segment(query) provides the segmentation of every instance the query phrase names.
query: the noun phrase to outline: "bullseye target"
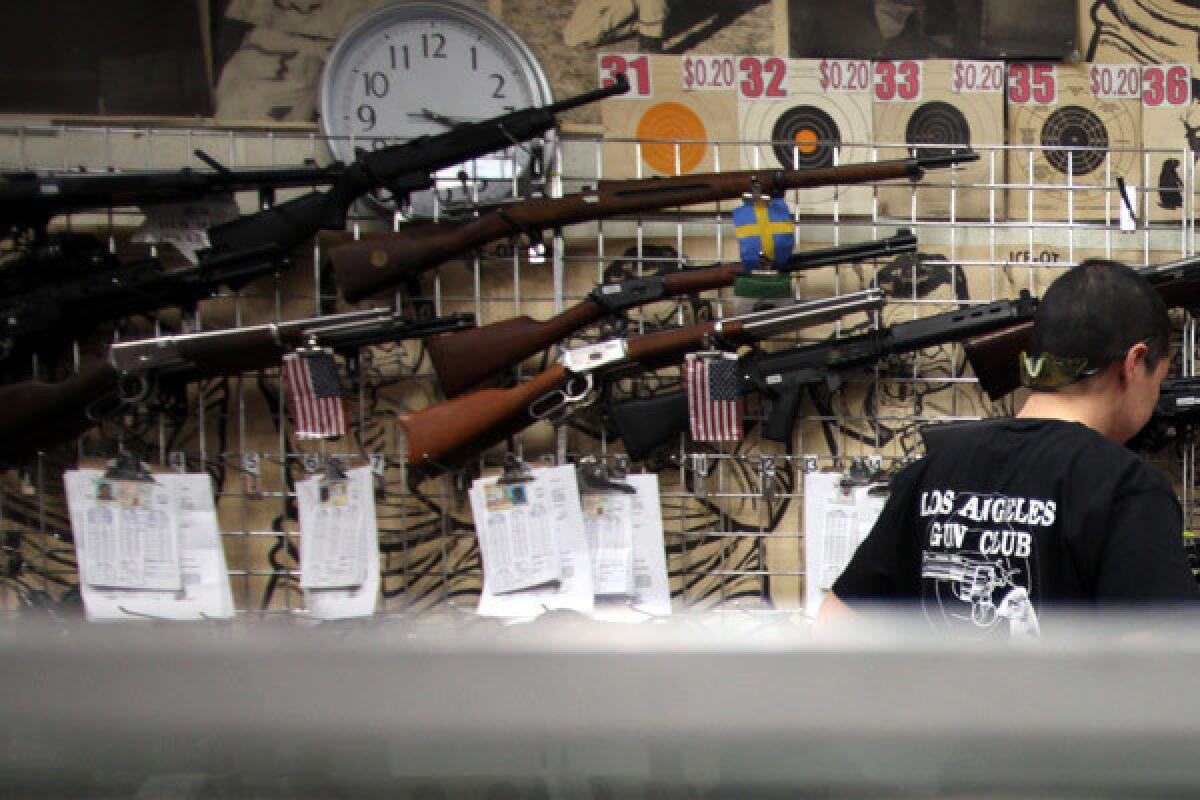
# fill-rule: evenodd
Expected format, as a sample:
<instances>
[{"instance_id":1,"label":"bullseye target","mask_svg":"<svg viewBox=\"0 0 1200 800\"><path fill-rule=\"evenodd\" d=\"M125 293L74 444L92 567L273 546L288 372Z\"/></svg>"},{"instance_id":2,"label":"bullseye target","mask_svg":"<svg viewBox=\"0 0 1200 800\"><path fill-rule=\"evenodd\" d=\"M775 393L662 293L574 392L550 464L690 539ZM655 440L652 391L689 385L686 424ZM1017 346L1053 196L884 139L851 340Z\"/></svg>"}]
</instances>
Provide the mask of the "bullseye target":
<instances>
[{"instance_id":1,"label":"bullseye target","mask_svg":"<svg viewBox=\"0 0 1200 800\"><path fill-rule=\"evenodd\" d=\"M665 174L682 174L694 171L703 159L710 136L703 120L691 107L678 102L662 102L652 106L643 113L636 127L636 137L640 142L641 157L652 169Z\"/></svg>"},{"instance_id":2,"label":"bullseye target","mask_svg":"<svg viewBox=\"0 0 1200 800\"><path fill-rule=\"evenodd\" d=\"M836 91L822 87L821 59L789 59L787 63L786 94L778 97L740 98L738 106L742 164L744 168L814 169L872 160L872 103L869 91ZM860 185L807 189L788 198L799 213L831 213L835 204L840 214L868 214L871 209L871 189Z\"/></svg>"},{"instance_id":3,"label":"bullseye target","mask_svg":"<svg viewBox=\"0 0 1200 800\"><path fill-rule=\"evenodd\" d=\"M880 187L878 194L880 213L902 217L914 214L938 218L987 218L994 203L994 191L987 186L1000 178L1004 163L1005 123L1002 81L996 80L981 88L963 89L960 62L952 60L929 60L921 62L920 85L915 97L904 102L893 100L876 102L874 123L880 158L902 158L915 150L922 155L941 156L968 146L980 154L980 160L954 169L930 171L920 186L895 183ZM1003 65L997 61L983 64L986 74L1002 74Z\"/></svg>"},{"instance_id":4,"label":"bullseye target","mask_svg":"<svg viewBox=\"0 0 1200 800\"><path fill-rule=\"evenodd\" d=\"M634 93L613 97L600 104L605 140L601 178L616 179L724 171L741 168L737 124L737 94L734 88L697 91L685 90L682 85L682 58L670 55L637 56L638 61L646 60L649 95L638 96Z\"/></svg>"},{"instance_id":5,"label":"bullseye target","mask_svg":"<svg viewBox=\"0 0 1200 800\"><path fill-rule=\"evenodd\" d=\"M944 144L946 148L921 148L921 154L938 156L949 154L954 148L971 147L971 128L966 116L955 106L945 101L933 101L922 104L909 116L905 133L905 143L912 145Z\"/></svg>"},{"instance_id":6,"label":"bullseye target","mask_svg":"<svg viewBox=\"0 0 1200 800\"><path fill-rule=\"evenodd\" d=\"M817 107L805 105L789 109L779 116L771 132L772 148L779 165L787 169L824 168L834 166L834 156L841 144L841 135L836 122L828 113Z\"/></svg>"},{"instance_id":7,"label":"bullseye target","mask_svg":"<svg viewBox=\"0 0 1200 800\"><path fill-rule=\"evenodd\" d=\"M1047 148L1045 155L1047 162L1056 170L1064 175L1069 172L1075 176L1087 175L1099 169L1104 163L1105 153L1109 146L1108 131L1102 120L1094 113L1086 108L1072 105L1057 109L1047 118L1041 129L1040 138L1042 147L1051 148L1067 147L1088 149L1071 151Z\"/></svg>"},{"instance_id":8,"label":"bullseye target","mask_svg":"<svg viewBox=\"0 0 1200 800\"><path fill-rule=\"evenodd\" d=\"M1114 223L1122 202L1115 187L1117 177L1132 187L1144 187L1142 149L1142 98L1097 97L1093 94L1092 65L1058 64L1049 69L1039 64L1050 102L1017 102L1010 97L1008 108L1009 147L1007 155L1009 213L1025 218L1052 220L1093 219ZM1025 65L1009 65L1010 72Z\"/></svg>"}]
</instances>

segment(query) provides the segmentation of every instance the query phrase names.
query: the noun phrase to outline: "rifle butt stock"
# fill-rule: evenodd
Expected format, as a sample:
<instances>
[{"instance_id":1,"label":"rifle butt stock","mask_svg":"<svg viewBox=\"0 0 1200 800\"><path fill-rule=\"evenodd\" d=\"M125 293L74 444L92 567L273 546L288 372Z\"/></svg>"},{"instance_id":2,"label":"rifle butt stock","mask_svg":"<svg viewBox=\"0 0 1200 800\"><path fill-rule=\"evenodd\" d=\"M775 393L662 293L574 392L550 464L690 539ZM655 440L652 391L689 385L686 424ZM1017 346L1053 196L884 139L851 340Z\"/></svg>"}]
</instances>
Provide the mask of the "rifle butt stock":
<instances>
[{"instance_id":1,"label":"rifle butt stock","mask_svg":"<svg viewBox=\"0 0 1200 800\"><path fill-rule=\"evenodd\" d=\"M112 394L116 388L118 378L116 370L107 365L101 365L57 383L29 381L0 387L0 406L5 410L0 425L0 464L15 466L25 463L40 450L70 441L96 424L88 415L88 409L98 400Z\"/></svg>"},{"instance_id":2,"label":"rifle butt stock","mask_svg":"<svg viewBox=\"0 0 1200 800\"><path fill-rule=\"evenodd\" d=\"M1001 330L967 339L964 343L964 352L981 388L993 402L1021 386L1019 362L1021 352L1030 350L1034 323L1027 321Z\"/></svg>"},{"instance_id":3,"label":"rifle butt stock","mask_svg":"<svg viewBox=\"0 0 1200 800\"><path fill-rule=\"evenodd\" d=\"M335 245L329 249L328 255L334 270L334 280L348 302L357 302L374 294L386 291L432 267L463 253L490 239L467 238L467 226L476 223L442 222L417 222L395 234Z\"/></svg>"},{"instance_id":4,"label":"rifle butt stock","mask_svg":"<svg viewBox=\"0 0 1200 800\"><path fill-rule=\"evenodd\" d=\"M689 425L688 401L686 392L678 391L617 403L610 407L609 414L631 459L642 460L659 448L673 441L678 441L679 434L687 432Z\"/></svg>"},{"instance_id":5,"label":"rifle butt stock","mask_svg":"<svg viewBox=\"0 0 1200 800\"><path fill-rule=\"evenodd\" d=\"M403 449L408 467L424 471L453 468L534 422L529 407L545 395L566 385L569 375L557 364L539 374L529 381L510 389L483 389L446 400L421 410L400 415L397 421L404 434Z\"/></svg>"},{"instance_id":6,"label":"rifle butt stock","mask_svg":"<svg viewBox=\"0 0 1200 800\"><path fill-rule=\"evenodd\" d=\"M428 338L425 345L443 392L450 398L459 395L490 377L513 367L530 357L548 348L578 329L598 319L602 313L595 301L586 301L545 321L539 321L525 315L457 333L446 334Z\"/></svg>"}]
</instances>

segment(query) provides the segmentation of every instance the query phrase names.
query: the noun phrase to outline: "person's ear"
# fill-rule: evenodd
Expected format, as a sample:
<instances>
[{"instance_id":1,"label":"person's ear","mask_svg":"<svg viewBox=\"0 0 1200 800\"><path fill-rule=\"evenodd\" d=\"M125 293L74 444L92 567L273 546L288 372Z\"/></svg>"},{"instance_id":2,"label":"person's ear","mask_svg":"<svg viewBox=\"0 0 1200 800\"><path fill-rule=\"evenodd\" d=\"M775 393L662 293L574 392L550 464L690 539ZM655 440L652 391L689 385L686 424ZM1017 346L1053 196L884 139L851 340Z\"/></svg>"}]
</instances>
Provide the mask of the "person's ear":
<instances>
[{"instance_id":1,"label":"person's ear","mask_svg":"<svg viewBox=\"0 0 1200 800\"><path fill-rule=\"evenodd\" d=\"M1143 368L1147 370L1146 361L1149 351L1147 344L1143 342L1138 342L1131 346L1127 351L1123 360L1122 367L1122 378L1126 383L1133 378L1135 371L1140 361Z\"/></svg>"}]
</instances>

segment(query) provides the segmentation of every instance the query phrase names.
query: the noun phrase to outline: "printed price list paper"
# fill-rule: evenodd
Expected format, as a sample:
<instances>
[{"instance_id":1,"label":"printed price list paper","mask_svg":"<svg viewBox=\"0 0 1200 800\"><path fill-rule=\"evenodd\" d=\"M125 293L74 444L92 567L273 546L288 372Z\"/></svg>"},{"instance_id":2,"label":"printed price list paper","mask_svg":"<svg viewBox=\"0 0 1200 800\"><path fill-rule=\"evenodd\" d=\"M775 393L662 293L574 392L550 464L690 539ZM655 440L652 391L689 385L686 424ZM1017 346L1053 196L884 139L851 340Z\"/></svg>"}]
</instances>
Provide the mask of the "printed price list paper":
<instances>
[{"instance_id":1,"label":"printed price list paper","mask_svg":"<svg viewBox=\"0 0 1200 800\"><path fill-rule=\"evenodd\" d=\"M69 510L73 529L76 533L76 551L81 573L81 593L88 618L94 620L153 618L159 619L192 620L233 617L234 607L212 494L211 482L207 474L156 474L150 494L152 505L165 498L160 507L164 524L150 534L159 541L151 546L163 551L174 547L177 555L178 583L175 589L145 588L118 588L94 583L91 566L96 557L89 549L90 537L85 531L90 515L109 500L120 496L119 489L97 469L71 470L64 475Z\"/></svg>"},{"instance_id":2,"label":"printed price list paper","mask_svg":"<svg viewBox=\"0 0 1200 800\"><path fill-rule=\"evenodd\" d=\"M367 551L362 534L367 505L373 505L374 499L371 483L364 488L360 481L340 480L330 481L321 476L297 483L297 496L300 526L301 587L310 589L359 587L365 579Z\"/></svg>"},{"instance_id":3,"label":"printed price list paper","mask_svg":"<svg viewBox=\"0 0 1200 800\"><path fill-rule=\"evenodd\" d=\"M566 466L532 469L532 481L507 487L523 487L524 491L495 501L489 510L487 488L498 485L497 477L476 481L471 488L470 497L484 565L484 581L477 613L483 616L515 618L533 618L548 610L571 610L590 615L594 608L594 586L590 555L574 466ZM522 528L511 525L505 517L519 516L527 523L532 516L538 520L536 528ZM518 580L515 575L515 561L528 565L528 571ZM496 587L508 587L525 581L531 589L498 591ZM554 541L553 556L547 549L543 531L550 531ZM515 532L520 542L498 543L495 539L509 537ZM500 575L500 584L493 581L502 567L508 571Z\"/></svg>"},{"instance_id":4,"label":"printed price list paper","mask_svg":"<svg viewBox=\"0 0 1200 800\"><path fill-rule=\"evenodd\" d=\"M633 495L617 491L608 491L583 494L582 501L585 527L591 553L596 596L627 597L632 595L634 583L633 540Z\"/></svg>"},{"instance_id":5,"label":"printed price list paper","mask_svg":"<svg viewBox=\"0 0 1200 800\"><path fill-rule=\"evenodd\" d=\"M346 479L337 492L331 491L325 495L325 502L342 515L336 525L336 536L327 538L323 547L311 552L322 554L327 560L322 569L331 583L349 579L350 575L357 575L356 583L330 588L303 587L303 594L309 616L315 619L328 620L368 616L376 610L381 581L378 547L378 527L374 499L374 480L371 466L346 469ZM320 477L297 483L297 493L301 503L302 537L304 528L303 509L307 503L315 511L322 501ZM307 552L302 539L302 571ZM326 533L335 533L334 529L326 529Z\"/></svg>"},{"instance_id":6,"label":"printed price list paper","mask_svg":"<svg viewBox=\"0 0 1200 800\"><path fill-rule=\"evenodd\" d=\"M840 473L811 472L805 475L804 490L805 575L806 583L805 611L809 617L815 617L822 601L858 547L870 531L883 508L886 497L871 495L867 486L842 487Z\"/></svg>"},{"instance_id":7,"label":"printed price list paper","mask_svg":"<svg viewBox=\"0 0 1200 800\"><path fill-rule=\"evenodd\" d=\"M83 489L86 510L82 513L81 546L80 572L84 581L94 586L108 588L178 590L182 585L178 537L173 518L168 512L170 500L168 491L162 485L147 482L112 480L101 477Z\"/></svg>"},{"instance_id":8,"label":"printed price list paper","mask_svg":"<svg viewBox=\"0 0 1200 800\"><path fill-rule=\"evenodd\" d=\"M664 546L658 478L654 473L627 475L626 482L635 489L635 494L629 496L629 515L632 538L632 595L619 603L605 602L598 604L594 615L597 619L616 622L640 622L672 613L668 571Z\"/></svg>"}]
</instances>

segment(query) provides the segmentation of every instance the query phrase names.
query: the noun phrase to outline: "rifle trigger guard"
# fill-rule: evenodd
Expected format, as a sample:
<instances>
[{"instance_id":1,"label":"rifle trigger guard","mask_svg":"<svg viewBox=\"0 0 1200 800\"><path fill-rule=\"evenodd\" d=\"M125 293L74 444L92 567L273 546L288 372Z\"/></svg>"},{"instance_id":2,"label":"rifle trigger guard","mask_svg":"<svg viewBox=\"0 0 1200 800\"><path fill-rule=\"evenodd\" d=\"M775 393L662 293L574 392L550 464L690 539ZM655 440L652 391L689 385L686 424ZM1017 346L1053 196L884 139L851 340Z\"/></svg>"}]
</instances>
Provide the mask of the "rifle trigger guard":
<instances>
[{"instance_id":1,"label":"rifle trigger guard","mask_svg":"<svg viewBox=\"0 0 1200 800\"><path fill-rule=\"evenodd\" d=\"M532 419L558 421L574 410L593 404L597 396L594 391L594 379L591 373L572 376L563 388L547 393L530 404L528 412Z\"/></svg>"}]
</instances>

